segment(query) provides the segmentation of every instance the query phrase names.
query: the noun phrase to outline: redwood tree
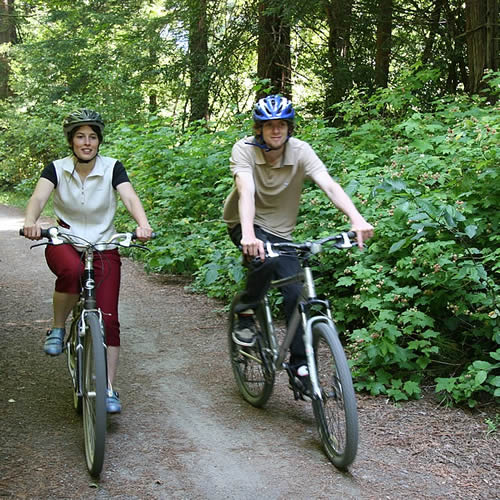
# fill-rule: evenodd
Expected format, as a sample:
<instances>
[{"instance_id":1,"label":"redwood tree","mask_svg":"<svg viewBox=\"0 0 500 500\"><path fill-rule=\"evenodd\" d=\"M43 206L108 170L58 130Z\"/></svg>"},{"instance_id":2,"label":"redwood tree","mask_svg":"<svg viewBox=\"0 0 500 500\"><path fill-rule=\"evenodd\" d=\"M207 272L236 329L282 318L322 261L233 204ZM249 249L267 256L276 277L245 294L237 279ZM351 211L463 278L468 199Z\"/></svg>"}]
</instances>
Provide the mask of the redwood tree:
<instances>
[{"instance_id":1,"label":"redwood tree","mask_svg":"<svg viewBox=\"0 0 500 500\"><path fill-rule=\"evenodd\" d=\"M290 37L290 26L286 16L284 14L283 7L277 4L276 8L270 9L270 1L259 1L259 8L258 43L258 54L257 75L259 80L269 80L273 93L278 93L290 98L292 93L291 74ZM260 90L257 94L257 99L268 93Z\"/></svg>"},{"instance_id":2,"label":"redwood tree","mask_svg":"<svg viewBox=\"0 0 500 500\"><path fill-rule=\"evenodd\" d=\"M387 87L389 76L389 71L391 48L392 32L393 0L379 0L377 20L376 47L375 70L375 85L378 87Z\"/></svg>"},{"instance_id":3,"label":"redwood tree","mask_svg":"<svg viewBox=\"0 0 500 500\"><path fill-rule=\"evenodd\" d=\"M0 98L3 99L7 97L10 93L9 85L8 83L9 79L10 65L8 57L3 49L8 44L13 44L17 42L16 31L16 26L14 20L14 0L0 0Z\"/></svg>"},{"instance_id":4,"label":"redwood tree","mask_svg":"<svg viewBox=\"0 0 500 500\"><path fill-rule=\"evenodd\" d=\"M476 93L481 90L481 81L487 69L498 70L498 36L499 31L498 26L498 0L466 0L466 35L468 56L469 74L469 89L471 93Z\"/></svg>"}]
</instances>

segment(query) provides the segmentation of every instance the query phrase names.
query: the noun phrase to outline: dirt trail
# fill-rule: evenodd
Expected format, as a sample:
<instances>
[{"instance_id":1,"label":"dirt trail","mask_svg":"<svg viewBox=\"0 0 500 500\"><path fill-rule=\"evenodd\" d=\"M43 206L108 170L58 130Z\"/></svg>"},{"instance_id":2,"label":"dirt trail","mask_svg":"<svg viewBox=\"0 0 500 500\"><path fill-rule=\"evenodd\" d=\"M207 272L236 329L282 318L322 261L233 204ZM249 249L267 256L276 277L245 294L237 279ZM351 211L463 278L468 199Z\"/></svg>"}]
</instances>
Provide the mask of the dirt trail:
<instances>
[{"instance_id":1,"label":"dirt trail","mask_svg":"<svg viewBox=\"0 0 500 500\"><path fill-rule=\"evenodd\" d=\"M472 415L458 409L439 408L430 399L396 406L381 398L359 397L361 440L358 458L348 473L340 473L328 462L321 450L309 404L294 402L283 376L278 379L274 394L264 410L256 410L244 402L237 392L228 360L223 304L186 292L185 281L174 277L145 275L140 266L124 258L120 311L122 328L122 354L116 386L122 395L123 413L109 417L104 470L98 482L89 477L84 464L81 420L73 410L70 384L64 357L48 358L42 351L44 332L50 324L53 277L44 262L43 249L29 249L30 243L16 234L22 223L22 213L16 209L0 205L0 497L12 498L117 499L386 499L415 498L495 499L499 492L498 434L486 435L485 415Z\"/></svg>"}]
</instances>

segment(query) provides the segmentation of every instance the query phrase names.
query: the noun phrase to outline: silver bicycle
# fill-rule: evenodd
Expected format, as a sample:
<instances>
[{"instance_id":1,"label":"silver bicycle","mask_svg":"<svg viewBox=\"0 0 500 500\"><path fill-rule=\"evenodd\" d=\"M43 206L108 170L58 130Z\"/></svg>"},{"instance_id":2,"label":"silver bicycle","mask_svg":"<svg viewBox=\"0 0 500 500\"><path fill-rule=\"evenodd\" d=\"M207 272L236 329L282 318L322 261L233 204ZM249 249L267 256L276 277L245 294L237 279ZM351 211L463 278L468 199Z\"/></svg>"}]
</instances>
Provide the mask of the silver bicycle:
<instances>
[{"instance_id":1,"label":"silver bicycle","mask_svg":"<svg viewBox=\"0 0 500 500\"><path fill-rule=\"evenodd\" d=\"M277 371L286 369L296 399L303 398L300 389L294 385L291 371L285 359L300 321L303 327L308 369L310 376L312 405L321 441L329 460L340 469L345 469L355 460L358 444L358 421L356 399L349 367L332 315L329 302L316 297L315 285L310 262L312 258L322 252L329 242L335 249L350 249L354 244L355 233L351 232L327 237L317 241L273 243L266 243L266 258L284 258L291 255L298 257L301 264L301 271L294 275L271 282L270 288L277 288L296 282L302 282L302 295L299 299L283 339L279 342L275 331L269 299L267 294L255 310L254 316L258 333L253 347L242 347L234 342L232 333L237 319L236 307L240 301L241 293L233 299L229 316L229 347L231 364L237 385L244 399L254 406L261 407L267 402L272 392Z\"/></svg>"},{"instance_id":2,"label":"silver bicycle","mask_svg":"<svg viewBox=\"0 0 500 500\"><path fill-rule=\"evenodd\" d=\"M107 362L107 350L102 312L97 306L96 297L96 286L94 278L94 253L110 246L133 247L150 250L143 246L131 243L136 237L134 233L119 233L114 235L107 241L93 244L80 237L61 231L57 226L42 230L41 236L49 241L37 244L31 247L50 244L55 245L66 244L77 245L82 254L84 265L84 271L81 281L80 299L73 308L71 326L63 345L67 356L67 364L73 387L73 405L78 414L83 414L84 445L87 468L93 477L98 477L102 471L104 459L107 417L106 400L108 389ZM19 233L23 235L22 228Z\"/></svg>"}]
</instances>

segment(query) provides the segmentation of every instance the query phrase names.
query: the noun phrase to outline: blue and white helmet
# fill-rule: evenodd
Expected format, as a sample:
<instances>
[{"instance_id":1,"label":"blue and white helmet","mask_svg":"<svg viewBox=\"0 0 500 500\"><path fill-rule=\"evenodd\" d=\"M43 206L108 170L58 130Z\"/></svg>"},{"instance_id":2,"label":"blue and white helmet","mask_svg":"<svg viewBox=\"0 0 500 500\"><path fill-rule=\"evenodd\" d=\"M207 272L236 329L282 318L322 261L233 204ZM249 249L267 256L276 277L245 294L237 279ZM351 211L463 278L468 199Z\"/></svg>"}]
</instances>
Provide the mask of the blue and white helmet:
<instances>
[{"instance_id":1,"label":"blue and white helmet","mask_svg":"<svg viewBox=\"0 0 500 500\"><path fill-rule=\"evenodd\" d=\"M273 120L293 120L295 116L295 112L292 105L291 101L284 97L277 95L271 95L260 99L255 105L253 113L253 119L257 122Z\"/></svg>"}]
</instances>

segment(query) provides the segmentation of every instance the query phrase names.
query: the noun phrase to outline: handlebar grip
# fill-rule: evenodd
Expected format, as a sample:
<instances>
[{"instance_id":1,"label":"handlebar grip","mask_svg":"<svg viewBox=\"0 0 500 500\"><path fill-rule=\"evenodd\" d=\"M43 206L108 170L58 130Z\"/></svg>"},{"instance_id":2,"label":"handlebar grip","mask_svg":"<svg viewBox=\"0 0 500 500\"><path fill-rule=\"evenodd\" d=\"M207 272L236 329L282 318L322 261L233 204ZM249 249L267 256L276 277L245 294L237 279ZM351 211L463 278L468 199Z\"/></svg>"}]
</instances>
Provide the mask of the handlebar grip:
<instances>
[{"instance_id":1,"label":"handlebar grip","mask_svg":"<svg viewBox=\"0 0 500 500\"><path fill-rule=\"evenodd\" d=\"M132 240L136 240L137 238L137 236L135 230L132 234ZM151 239L155 239L157 235L155 232L152 232L151 237Z\"/></svg>"},{"instance_id":2,"label":"handlebar grip","mask_svg":"<svg viewBox=\"0 0 500 500\"><path fill-rule=\"evenodd\" d=\"M50 234L48 229L41 229L41 237L44 238L50 238ZM19 234L20 236L24 236L24 229L22 228L20 229L19 230Z\"/></svg>"}]
</instances>

